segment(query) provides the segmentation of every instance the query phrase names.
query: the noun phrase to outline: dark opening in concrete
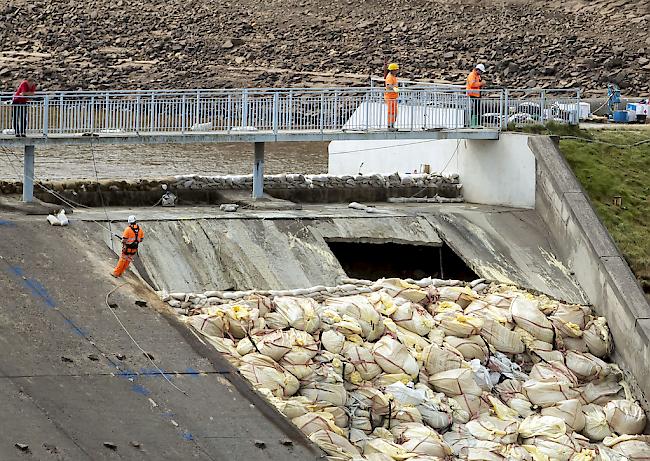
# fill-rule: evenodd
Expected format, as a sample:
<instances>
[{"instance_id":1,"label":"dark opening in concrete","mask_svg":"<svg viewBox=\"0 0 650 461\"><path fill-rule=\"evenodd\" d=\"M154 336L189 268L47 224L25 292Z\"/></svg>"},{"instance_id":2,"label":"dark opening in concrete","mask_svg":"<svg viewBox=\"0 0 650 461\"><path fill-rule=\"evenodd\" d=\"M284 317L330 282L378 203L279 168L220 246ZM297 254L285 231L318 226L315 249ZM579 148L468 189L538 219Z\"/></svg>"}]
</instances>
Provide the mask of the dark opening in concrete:
<instances>
[{"instance_id":1,"label":"dark opening in concrete","mask_svg":"<svg viewBox=\"0 0 650 461\"><path fill-rule=\"evenodd\" d=\"M432 246L390 243L367 243L332 241L327 241L328 245L349 277L372 280L394 277L419 279L429 276L435 278L448 279L471 280L479 278L451 248L444 243L440 247Z\"/></svg>"}]
</instances>

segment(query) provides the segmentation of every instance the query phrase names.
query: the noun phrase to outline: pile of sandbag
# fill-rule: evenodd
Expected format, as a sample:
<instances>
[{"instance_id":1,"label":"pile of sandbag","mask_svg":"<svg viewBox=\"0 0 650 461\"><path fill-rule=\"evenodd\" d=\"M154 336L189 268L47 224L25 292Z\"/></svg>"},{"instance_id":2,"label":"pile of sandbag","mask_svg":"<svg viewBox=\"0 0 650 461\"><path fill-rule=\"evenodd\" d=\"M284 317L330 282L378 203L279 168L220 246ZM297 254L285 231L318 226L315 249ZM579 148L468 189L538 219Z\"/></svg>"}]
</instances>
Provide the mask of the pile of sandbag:
<instances>
[{"instance_id":1,"label":"pile of sandbag","mask_svg":"<svg viewBox=\"0 0 650 461\"><path fill-rule=\"evenodd\" d=\"M465 284L455 281L382 279L376 282L352 281L346 286L308 291L318 295L292 296L248 292L229 300L192 303L184 319L229 359L272 404L335 460L460 460L604 461L649 459L650 437L642 435L647 419L616 364L606 361L613 348L605 319L594 315L589 307L566 304L509 286L485 284L483 280ZM186 302L211 298L188 295L169 297L170 301Z\"/></svg>"}]
</instances>

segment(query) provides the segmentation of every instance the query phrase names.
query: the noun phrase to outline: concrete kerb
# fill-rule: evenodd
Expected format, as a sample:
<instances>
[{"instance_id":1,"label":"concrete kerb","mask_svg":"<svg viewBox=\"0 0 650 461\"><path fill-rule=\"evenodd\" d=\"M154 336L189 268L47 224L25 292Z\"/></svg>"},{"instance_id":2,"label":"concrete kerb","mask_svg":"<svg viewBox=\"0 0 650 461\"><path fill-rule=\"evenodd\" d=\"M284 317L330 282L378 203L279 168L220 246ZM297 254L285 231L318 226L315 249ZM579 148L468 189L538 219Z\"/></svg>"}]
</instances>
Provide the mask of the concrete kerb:
<instances>
[{"instance_id":1,"label":"concrete kerb","mask_svg":"<svg viewBox=\"0 0 650 461\"><path fill-rule=\"evenodd\" d=\"M541 215L545 216L555 238L557 246L597 311L609 321L621 364L631 372L645 397L650 396L650 384L647 380L646 360L639 358L649 356L650 321L650 308L638 282L604 226L596 214L586 194L576 179L556 144L548 137L537 136L529 138L529 144L537 160L537 200L536 207Z\"/></svg>"}]
</instances>

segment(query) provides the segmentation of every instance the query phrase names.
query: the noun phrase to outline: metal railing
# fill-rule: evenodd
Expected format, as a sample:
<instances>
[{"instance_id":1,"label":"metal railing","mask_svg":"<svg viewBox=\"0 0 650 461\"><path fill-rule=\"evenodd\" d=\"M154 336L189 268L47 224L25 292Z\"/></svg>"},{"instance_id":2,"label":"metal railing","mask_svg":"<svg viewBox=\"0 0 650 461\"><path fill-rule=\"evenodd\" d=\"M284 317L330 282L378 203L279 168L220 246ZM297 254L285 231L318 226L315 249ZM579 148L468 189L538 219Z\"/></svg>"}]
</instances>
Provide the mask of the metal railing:
<instances>
[{"instance_id":1,"label":"metal railing","mask_svg":"<svg viewBox=\"0 0 650 461\"><path fill-rule=\"evenodd\" d=\"M134 134L236 132L262 131L275 133L286 132L366 131L387 129L387 107L384 87L373 86L362 88L191 90L110 91L102 92L85 91L41 93L29 98L27 133L31 135ZM397 126L400 132L443 129L454 130L475 127L497 130L504 129L510 121L526 123L557 119L563 122L573 122L572 114L578 106L579 96L550 99L547 93L531 98L530 90L524 90L523 97L506 89L484 90L479 102L468 97L464 88L450 86L410 84L401 88L398 95ZM12 134L12 94L0 94L0 129L4 135Z\"/></svg>"}]
</instances>

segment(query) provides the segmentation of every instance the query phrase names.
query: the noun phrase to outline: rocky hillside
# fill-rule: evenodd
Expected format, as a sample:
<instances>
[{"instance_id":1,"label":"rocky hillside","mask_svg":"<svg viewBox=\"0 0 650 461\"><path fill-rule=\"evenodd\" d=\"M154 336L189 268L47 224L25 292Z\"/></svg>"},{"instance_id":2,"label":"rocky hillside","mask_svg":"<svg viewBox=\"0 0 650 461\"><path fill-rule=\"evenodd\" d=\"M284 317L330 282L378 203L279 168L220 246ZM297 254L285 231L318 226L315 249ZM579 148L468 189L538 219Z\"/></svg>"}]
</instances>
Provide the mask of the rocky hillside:
<instances>
[{"instance_id":1,"label":"rocky hillside","mask_svg":"<svg viewBox=\"0 0 650 461\"><path fill-rule=\"evenodd\" d=\"M375 0L268 0L264 1L146 0L6 0L0 4L0 80L3 90L11 90L24 74L33 74L43 89L75 89L252 86L273 86L365 83L370 74L381 75L384 58L401 62L406 77L459 82L475 62L487 63L489 80L494 85L561 87L580 86L588 90L603 91L608 80L618 81L630 95L650 94L650 2L634 0L549 1L529 0L450 1L420 0L394 2L395 7L386 8L386 2Z\"/></svg>"}]
</instances>

